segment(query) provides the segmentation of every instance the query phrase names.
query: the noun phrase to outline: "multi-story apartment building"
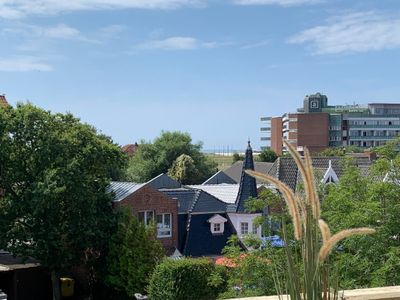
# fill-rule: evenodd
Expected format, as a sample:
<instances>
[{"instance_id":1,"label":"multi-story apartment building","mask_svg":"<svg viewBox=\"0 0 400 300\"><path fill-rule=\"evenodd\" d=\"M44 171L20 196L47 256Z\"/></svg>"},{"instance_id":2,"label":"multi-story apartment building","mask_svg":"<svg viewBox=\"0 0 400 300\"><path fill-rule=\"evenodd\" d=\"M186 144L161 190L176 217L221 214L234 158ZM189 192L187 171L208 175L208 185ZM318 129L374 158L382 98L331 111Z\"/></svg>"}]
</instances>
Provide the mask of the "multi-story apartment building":
<instances>
[{"instance_id":1,"label":"multi-story apartment building","mask_svg":"<svg viewBox=\"0 0 400 300\"><path fill-rule=\"evenodd\" d=\"M261 149L262 150L266 149L271 147L271 117L261 117L260 120L262 124L261 129L260 127L261 137L260 139L262 144Z\"/></svg>"},{"instance_id":2,"label":"multi-story apartment building","mask_svg":"<svg viewBox=\"0 0 400 300\"><path fill-rule=\"evenodd\" d=\"M285 150L281 143L285 138L301 152L306 145L311 152L318 152L329 147L342 147L350 145L365 148L380 146L400 134L400 103L372 103L365 105L344 105L328 106L328 98L324 95L317 93L318 94L306 96L304 100L303 107L298 109L296 113L286 113L281 117L274 117L270 118L270 131L263 130L264 137L270 135L270 147L279 154L282 154ZM263 146L268 147L265 143Z\"/></svg>"}]
</instances>

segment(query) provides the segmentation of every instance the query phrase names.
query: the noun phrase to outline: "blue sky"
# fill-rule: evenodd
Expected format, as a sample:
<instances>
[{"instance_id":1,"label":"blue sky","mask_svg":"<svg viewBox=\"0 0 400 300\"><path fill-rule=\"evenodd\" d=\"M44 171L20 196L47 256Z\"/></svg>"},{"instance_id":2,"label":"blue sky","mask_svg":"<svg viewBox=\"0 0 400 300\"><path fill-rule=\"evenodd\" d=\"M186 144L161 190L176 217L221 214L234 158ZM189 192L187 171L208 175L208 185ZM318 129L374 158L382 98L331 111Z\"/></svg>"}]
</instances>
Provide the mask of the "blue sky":
<instances>
[{"instance_id":1,"label":"blue sky","mask_svg":"<svg viewBox=\"0 0 400 300\"><path fill-rule=\"evenodd\" d=\"M0 93L5 93L10 103L29 101L41 107L59 112L69 111L113 138L116 143L125 144L143 139L152 140L163 130L179 130L189 132L195 141L204 141L204 149L220 149L224 147L243 149L249 136L255 148L259 147L259 117L278 115L301 106L304 95L320 91L327 95L331 104L382 102L400 102L400 1L394 0L139 0L0 0Z\"/></svg>"}]
</instances>

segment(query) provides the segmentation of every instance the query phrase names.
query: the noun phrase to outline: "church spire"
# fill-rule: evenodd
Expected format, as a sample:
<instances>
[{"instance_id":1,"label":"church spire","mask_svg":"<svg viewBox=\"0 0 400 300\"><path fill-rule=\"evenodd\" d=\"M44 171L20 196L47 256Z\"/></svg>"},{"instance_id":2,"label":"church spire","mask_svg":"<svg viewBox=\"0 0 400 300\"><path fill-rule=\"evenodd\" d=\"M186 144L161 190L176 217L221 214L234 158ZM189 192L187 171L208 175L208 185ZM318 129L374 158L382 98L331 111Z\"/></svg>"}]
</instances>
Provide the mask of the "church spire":
<instances>
[{"instance_id":1,"label":"church spire","mask_svg":"<svg viewBox=\"0 0 400 300\"><path fill-rule=\"evenodd\" d=\"M236 200L237 208L237 212L245 212L244 204L247 199L251 197L258 197L257 190L256 181L254 177L252 177L245 172L245 170L254 170L253 152L251 147L250 140L248 140L248 144L245 155L245 159L244 159L242 171L240 183L238 195Z\"/></svg>"}]
</instances>

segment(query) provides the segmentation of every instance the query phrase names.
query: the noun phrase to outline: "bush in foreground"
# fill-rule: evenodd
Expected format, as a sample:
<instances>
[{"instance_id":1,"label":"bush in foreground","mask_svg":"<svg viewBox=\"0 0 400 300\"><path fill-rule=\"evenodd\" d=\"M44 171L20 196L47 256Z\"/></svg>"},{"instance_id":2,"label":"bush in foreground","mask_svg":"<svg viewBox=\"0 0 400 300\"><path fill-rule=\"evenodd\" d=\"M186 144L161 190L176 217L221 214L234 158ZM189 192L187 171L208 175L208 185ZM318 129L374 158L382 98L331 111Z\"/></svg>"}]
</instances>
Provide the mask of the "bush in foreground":
<instances>
[{"instance_id":1,"label":"bush in foreground","mask_svg":"<svg viewBox=\"0 0 400 300\"><path fill-rule=\"evenodd\" d=\"M149 299L177 300L184 300L188 299L209 300L216 299L221 289L224 289L225 281L222 276L218 271L212 261L205 259L193 259L171 260L167 259L157 266L151 278L149 286Z\"/></svg>"}]
</instances>

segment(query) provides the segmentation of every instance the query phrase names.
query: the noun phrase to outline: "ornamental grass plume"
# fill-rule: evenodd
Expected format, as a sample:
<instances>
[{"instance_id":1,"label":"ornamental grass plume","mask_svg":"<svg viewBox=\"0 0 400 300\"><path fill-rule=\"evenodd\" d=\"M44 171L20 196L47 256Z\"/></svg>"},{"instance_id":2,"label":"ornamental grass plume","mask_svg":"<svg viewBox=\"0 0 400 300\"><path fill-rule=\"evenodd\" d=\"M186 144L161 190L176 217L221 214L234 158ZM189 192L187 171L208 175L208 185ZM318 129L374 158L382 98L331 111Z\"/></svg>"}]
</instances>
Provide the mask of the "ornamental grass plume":
<instances>
[{"instance_id":1,"label":"ornamental grass plume","mask_svg":"<svg viewBox=\"0 0 400 300\"><path fill-rule=\"evenodd\" d=\"M292 256L291 243L287 241L285 225L283 222L283 233L286 240L285 244L287 269L286 280L286 288L292 300L306 300L337 299L337 291L334 292L332 297L329 284L329 267L326 261L329 254L338 242L345 238L355 235L362 235L374 233L375 229L365 228L347 229L335 234L332 237L328 224L320 218L321 213L320 208L320 202L317 190L312 164L312 160L308 149L304 149L304 157L303 159L293 146L284 140L284 144L293 158L300 172L304 186L304 193L295 194L293 190L285 184L272 176L249 170L245 170L248 174L262 181L270 183L276 186L283 196L287 205L289 213L293 221L294 233L295 238L301 246L302 266L296 265L295 260ZM280 280L277 276L276 281Z\"/></svg>"}]
</instances>

